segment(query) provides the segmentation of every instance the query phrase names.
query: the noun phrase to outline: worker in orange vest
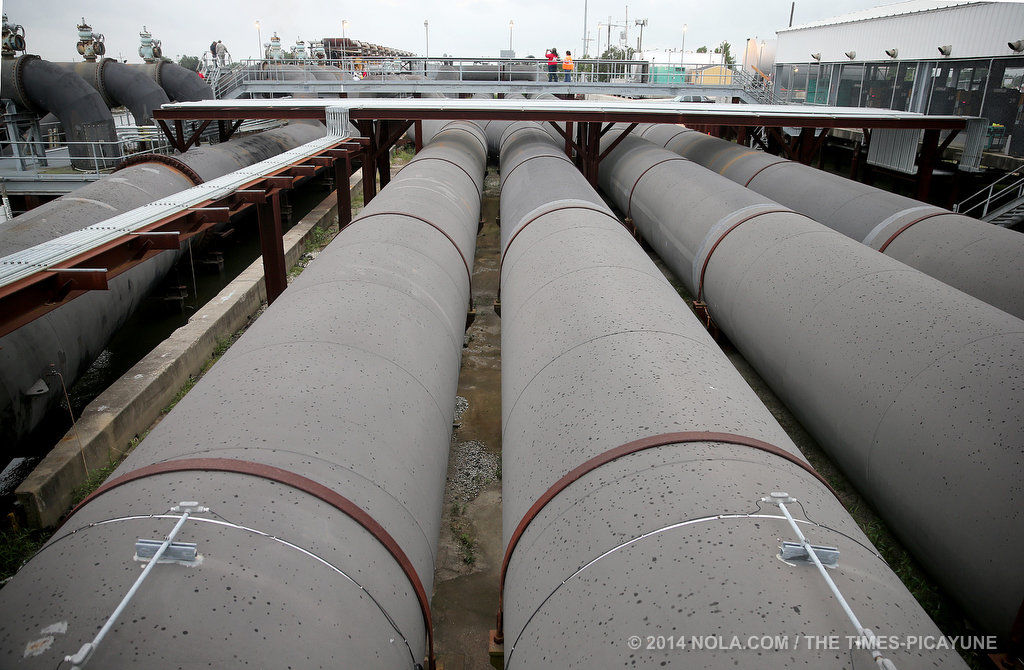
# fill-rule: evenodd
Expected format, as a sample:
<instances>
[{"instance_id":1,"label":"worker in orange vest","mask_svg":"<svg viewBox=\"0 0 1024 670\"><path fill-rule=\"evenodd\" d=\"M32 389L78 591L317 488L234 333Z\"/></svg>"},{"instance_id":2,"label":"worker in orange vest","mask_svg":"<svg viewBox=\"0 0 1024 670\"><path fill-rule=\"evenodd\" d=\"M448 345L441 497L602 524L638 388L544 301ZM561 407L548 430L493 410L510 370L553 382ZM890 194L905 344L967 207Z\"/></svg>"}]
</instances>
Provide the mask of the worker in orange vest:
<instances>
[{"instance_id":1,"label":"worker in orange vest","mask_svg":"<svg viewBox=\"0 0 1024 670\"><path fill-rule=\"evenodd\" d=\"M572 72L574 68L574 64L571 55L571 51L567 50L564 58L562 62L562 68L564 72L564 82L571 82L572 78Z\"/></svg>"}]
</instances>

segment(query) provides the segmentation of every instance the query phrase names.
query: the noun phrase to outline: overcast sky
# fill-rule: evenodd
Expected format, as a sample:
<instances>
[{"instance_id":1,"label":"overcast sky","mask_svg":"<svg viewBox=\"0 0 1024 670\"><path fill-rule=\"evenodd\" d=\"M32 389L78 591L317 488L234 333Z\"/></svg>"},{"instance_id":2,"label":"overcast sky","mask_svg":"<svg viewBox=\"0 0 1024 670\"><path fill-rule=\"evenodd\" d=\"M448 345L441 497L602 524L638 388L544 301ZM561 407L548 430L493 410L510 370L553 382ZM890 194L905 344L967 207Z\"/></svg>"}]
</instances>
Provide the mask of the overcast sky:
<instances>
[{"instance_id":1,"label":"overcast sky","mask_svg":"<svg viewBox=\"0 0 1024 670\"><path fill-rule=\"evenodd\" d=\"M628 7L630 44L636 46L636 19L648 19L643 38L645 48L680 48L683 24L688 24L684 45L688 52L702 45L713 47L725 39L733 45L733 54L741 54L746 38L773 39L776 30L789 24L790 0L635 0L629 3L600 0L405 0L360 0L356 2L331 2L327 0L239 0L132 2L121 0L92 0L86 3L67 0L3 0L3 8L10 21L25 26L28 52L56 61L81 60L75 49L78 23L83 15L94 30L105 35L108 56L140 62L138 33L144 25L162 42L165 55L176 59L182 54L199 55L217 38L224 42L235 59L255 57L258 49L256 21L260 22L264 43L275 30L287 48L298 38L306 40L341 36L343 18L349 21L345 36L423 54L426 47L423 21L429 20L429 54L496 57L509 44L509 20L514 21L513 46L518 55L542 56L546 47L553 46L579 54L583 36L584 4L588 5L587 26L594 37L598 22L623 22ZM797 0L793 25L882 4L884 0ZM608 32L602 30L602 50Z\"/></svg>"}]
</instances>

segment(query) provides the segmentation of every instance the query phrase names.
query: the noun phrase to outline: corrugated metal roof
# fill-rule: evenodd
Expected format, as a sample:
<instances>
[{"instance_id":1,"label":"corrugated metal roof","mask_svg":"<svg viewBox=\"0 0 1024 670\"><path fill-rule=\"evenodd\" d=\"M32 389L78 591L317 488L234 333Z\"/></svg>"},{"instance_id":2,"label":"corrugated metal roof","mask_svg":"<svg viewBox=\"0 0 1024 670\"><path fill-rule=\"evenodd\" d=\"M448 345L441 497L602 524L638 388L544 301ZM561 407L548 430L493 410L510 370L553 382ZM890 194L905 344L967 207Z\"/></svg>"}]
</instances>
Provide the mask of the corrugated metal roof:
<instances>
[{"instance_id":1,"label":"corrugated metal roof","mask_svg":"<svg viewBox=\"0 0 1024 670\"><path fill-rule=\"evenodd\" d=\"M851 23L944 9L960 6L992 4L988 2L982 2L962 0L908 0L908 1L885 5L849 13L817 21L780 29L775 32L781 33L819 27Z\"/></svg>"}]
</instances>

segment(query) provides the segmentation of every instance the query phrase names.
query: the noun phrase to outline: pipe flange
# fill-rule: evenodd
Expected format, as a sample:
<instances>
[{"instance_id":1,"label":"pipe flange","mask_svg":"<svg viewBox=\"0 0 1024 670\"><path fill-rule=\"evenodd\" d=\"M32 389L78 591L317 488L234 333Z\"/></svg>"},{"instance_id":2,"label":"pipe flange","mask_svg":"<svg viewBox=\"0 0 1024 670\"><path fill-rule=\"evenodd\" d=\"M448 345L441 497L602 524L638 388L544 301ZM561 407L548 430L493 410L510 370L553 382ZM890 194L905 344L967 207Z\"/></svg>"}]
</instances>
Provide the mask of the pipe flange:
<instances>
[{"instance_id":1,"label":"pipe flange","mask_svg":"<svg viewBox=\"0 0 1024 670\"><path fill-rule=\"evenodd\" d=\"M95 88L99 92L105 103L110 109L121 105L120 103L112 98L105 87L105 69L108 63L115 62L113 59L106 58L102 58L96 63L93 74L93 83Z\"/></svg>"},{"instance_id":2,"label":"pipe flange","mask_svg":"<svg viewBox=\"0 0 1024 670\"><path fill-rule=\"evenodd\" d=\"M32 60L40 60L39 55L28 54L24 54L14 60L12 76L16 97L10 96L15 103L37 114L44 115L49 111L33 103L30 99L24 87L23 74L23 69L26 63Z\"/></svg>"},{"instance_id":3,"label":"pipe flange","mask_svg":"<svg viewBox=\"0 0 1024 670\"><path fill-rule=\"evenodd\" d=\"M131 166L147 163L156 163L164 165L182 174L197 186L201 184L205 181L197 172L188 165L180 160L169 155L155 154L142 154L129 157L122 161L115 170L115 172Z\"/></svg>"}]
</instances>

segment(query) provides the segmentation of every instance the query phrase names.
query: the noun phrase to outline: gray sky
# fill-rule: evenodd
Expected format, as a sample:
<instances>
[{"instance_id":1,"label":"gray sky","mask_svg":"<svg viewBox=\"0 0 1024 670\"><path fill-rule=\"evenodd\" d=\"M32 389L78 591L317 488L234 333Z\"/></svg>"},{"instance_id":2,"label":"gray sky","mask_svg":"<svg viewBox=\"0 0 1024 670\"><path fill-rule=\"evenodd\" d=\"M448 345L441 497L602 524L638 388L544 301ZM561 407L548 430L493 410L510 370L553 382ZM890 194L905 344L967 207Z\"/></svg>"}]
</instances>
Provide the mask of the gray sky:
<instances>
[{"instance_id":1,"label":"gray sky","mask_svg":"<svg viewBox=\"0 0 1024 670\"><path fill-rule=\"evenodd\" d=\"M509 45L509 20L514 21L513 44L518 55L542 56L546 46L578 53L582 45L584 0L561 1L553 0L363 0L346 4L320 0L213 0L206 2L186 0L143 3L120 0L92 0L88 3L65 0L3 0L3 8L12 22L24 25L29 52L50 60L78 60L76 26L83 16L94 29L106 36L107 55L138 63L138 33L144 24L162 42L165 55L176 59L181 54L200 55L215 38L223 41L236 59L257 56L258 43L255 21L259 19L264 43L275 30L287 48L299 37L305 40L341 36L341 19L349 20L346 36L423 54L425 45L423 20L429 20L430 55L495 56ZM644 31L644 48L680 48L683 23L687 24L686 49L690 51L702 45L713 47L725 39L733 45L733 54L741 54L746 38L772 39L776 29L787 26L791 0L635 0L628 3L630 44L636 46L635 18L646 18L649 22ZM794 25L885 3L881 0L801 0L796 3ZM598 21L622 22L626 14L627 2L589 0L587 25L593 37Z\"/></svg>"}]
</instances>

